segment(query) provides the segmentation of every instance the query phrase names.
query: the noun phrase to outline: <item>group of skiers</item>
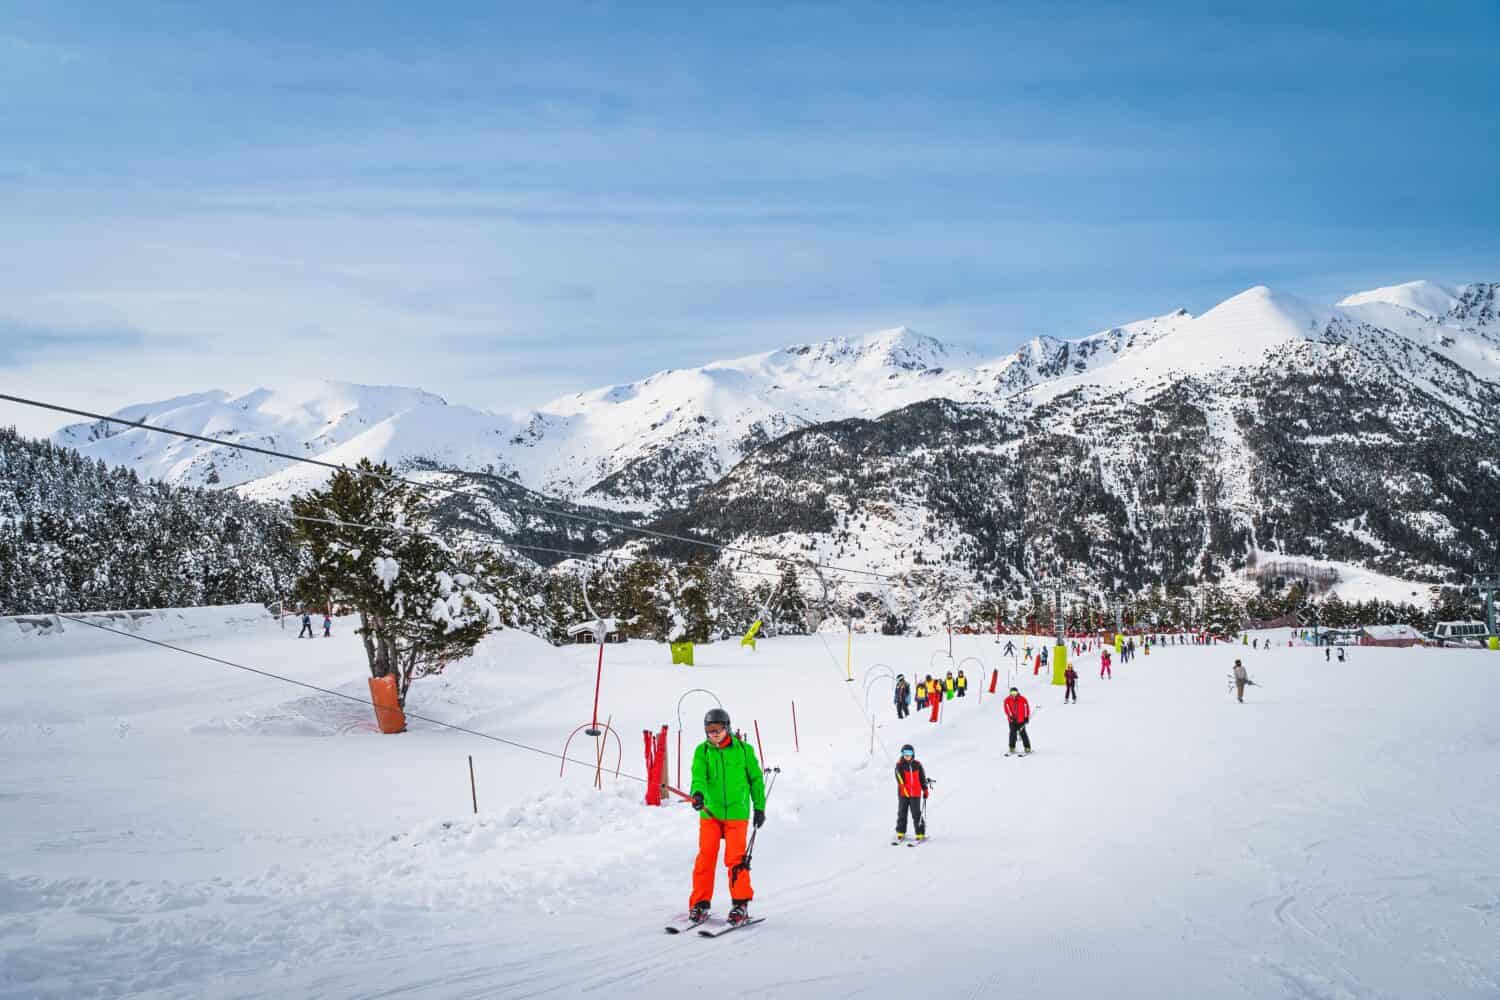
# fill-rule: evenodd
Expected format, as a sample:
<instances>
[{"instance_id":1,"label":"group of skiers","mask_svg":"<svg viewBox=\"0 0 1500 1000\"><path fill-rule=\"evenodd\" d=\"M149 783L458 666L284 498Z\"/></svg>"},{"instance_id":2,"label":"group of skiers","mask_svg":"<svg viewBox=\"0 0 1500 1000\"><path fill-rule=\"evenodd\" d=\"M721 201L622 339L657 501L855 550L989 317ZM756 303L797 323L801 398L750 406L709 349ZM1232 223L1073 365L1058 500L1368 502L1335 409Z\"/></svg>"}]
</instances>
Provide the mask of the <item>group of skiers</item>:
<instances>
[{"instance_id":1,"label":"group of skiers","mask_svg":"<svg viewBox=\"0 0 1500 1000\"><path fill-rule=\"evenodd\" d=\"M915 705L918 710L926 709L937 700L949 700L966 697L969 682L961 668L956 675L950 670L943 679L936 679L929 674L915 686ZM893 695L898 719L909 716L913 697L913 688L902 674L897 674Z\"/></svg>"},{"instance_id":2,"label":"group of skiers","mask_svg":"<svg viewBox=\"0 0 1500 1000\"><path fill-rule=\"evenodd\" d=\"M721 842L731 902L728 919L731 929L750 921L748 908L755 895L750 880L750 857L755 831L765 823L767 790L762 769L753 748L731 726L728 711L715 707L704 717L705 739L694 751L690 797L694 809L700 812L699 845L694 866L687 921L699 925L709 918ZM910 742L902 747L894 769L898 800L894 845L905 842L909 826L917 843L927 840L926 807L936 781L929 777ZM1013 685L1002 705L1009 729L1007 756L1015 756L1018 741L1022 747L1021 757L1033 753L1028 727L1033 711L1027 698ZM915 687L918 709L935 700L964 696L968 682L961 670L938 680L927 674ZM895 697L898 718L908 717L913 688L902 674L897 676ZM1240 659L1235 660L1232 676L1237 701L1243 704L1245 689L1255 684ZM1064 671L1065 687L1064 703L1076 703L1077 671L1071 662ZM1107 646L1101 650L1101 678L1111 677L1111 653ZM1134 655L1135 643L1129 639L1120 647L1122 663Z\"/></svg>"},{"instance_id":3,"label":"group of skiers","mask_svg":"<svg viewBox=\"0 0 1500 1000\"><path fill-rule=\"evenodd\" d=\"M304 611L301 617L301 628L297 638L310 638L314 637L311 613ZM330 615L325 613L322 623L323 637L331 637L332 620Z\"/></svg>"}]
</instances>

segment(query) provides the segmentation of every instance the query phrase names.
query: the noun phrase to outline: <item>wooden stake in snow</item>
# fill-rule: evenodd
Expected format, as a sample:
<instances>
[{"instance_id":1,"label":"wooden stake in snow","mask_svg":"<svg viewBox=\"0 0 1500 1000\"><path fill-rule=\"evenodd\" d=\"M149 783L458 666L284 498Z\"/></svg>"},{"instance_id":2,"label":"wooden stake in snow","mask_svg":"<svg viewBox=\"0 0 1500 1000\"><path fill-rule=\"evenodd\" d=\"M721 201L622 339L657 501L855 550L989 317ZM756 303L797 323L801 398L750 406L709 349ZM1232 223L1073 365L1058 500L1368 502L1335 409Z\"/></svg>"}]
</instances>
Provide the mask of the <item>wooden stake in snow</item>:
<instances>
[{"instance_id":1,"label":"wooden stake in snow","mask_svg":"<svg viewBox=\"0 0 1500 1000\"><path fill-rule=\"evenodd\" d=\"M468 756L469 774L471 782L471 794L474 814L477 815L477 788L475 780L473 761L472 754Z\"/></svg>"}]
</instances>

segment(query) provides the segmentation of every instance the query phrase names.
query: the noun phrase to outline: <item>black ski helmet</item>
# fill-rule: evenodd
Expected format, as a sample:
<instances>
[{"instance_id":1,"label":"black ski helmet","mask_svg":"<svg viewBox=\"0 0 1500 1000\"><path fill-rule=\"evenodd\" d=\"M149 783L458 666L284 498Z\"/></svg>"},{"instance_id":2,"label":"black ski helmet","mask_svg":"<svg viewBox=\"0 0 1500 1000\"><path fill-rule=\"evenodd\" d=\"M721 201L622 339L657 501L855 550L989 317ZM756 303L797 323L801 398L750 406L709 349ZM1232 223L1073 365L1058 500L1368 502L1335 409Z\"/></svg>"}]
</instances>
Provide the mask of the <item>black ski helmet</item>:
<instances>
[{"instance_id":1,"label":"black ski helmet","mask_svg":"<svg viewBox=\"0 0 1500 1000\"><path fill-rule=\"evenodd\" d=\"M717 723L723 725L727 731L731 725L731 721L728 712L721 707L717 707L708 711L704 718L704 723L705 729L708 725Z\"/></svg>"},{"instance_id":2,"label":"black ski helmet","mask_svg":"<svg viewBox=\"0 0 1500 1000\"><path fill-rule=\"evenodd\" d=\"M902 746L900 751L902 755L906 753L906 752L911 751L914 755L914 748L912 744L907 743Z\"/></svg>"}]
</instances>

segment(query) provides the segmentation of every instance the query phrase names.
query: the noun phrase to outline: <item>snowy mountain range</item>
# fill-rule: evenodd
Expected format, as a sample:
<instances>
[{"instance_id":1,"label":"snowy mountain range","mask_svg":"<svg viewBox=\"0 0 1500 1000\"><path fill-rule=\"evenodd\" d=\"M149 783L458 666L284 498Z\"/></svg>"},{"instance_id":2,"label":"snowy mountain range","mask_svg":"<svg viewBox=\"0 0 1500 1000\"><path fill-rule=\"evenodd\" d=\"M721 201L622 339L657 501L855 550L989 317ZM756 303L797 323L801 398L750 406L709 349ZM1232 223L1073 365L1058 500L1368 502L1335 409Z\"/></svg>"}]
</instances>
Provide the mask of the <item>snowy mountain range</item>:
<instances>
[{"instance_id":1,"label":"snowy mountain range","mask_svg":"<svg viewBox=\"0 0 1500 1000\"><path fill-rule=\"evenodd\" d=\"M1250 288L1197 317L1180 310L1076 339L1037 338L992 361L905 328L785 348L566 396L528 414L508 416L455 405L423 390L326 382L234 396L215 391L129 407L118 416L339 463L367 456L405 468L489 470L570 501L711 531L722 540L792 536L806 550L851 556L839 533L864 524L872 570L954 559L993 583L1020 571L1022 548L1033 559L1107 559L1115 577L1131 583L1221 572L1260 550L1378 561L1407 573L1442 574L1490 557L1500 533L1494 502L1463 491L1500 496L1500 306L1495 283L1447 287L1420 281L1358 293L1324 309L1263 287ZM174 483L233 486L251 497L282 498L322 479L322 469L101 423L64 427L53 439L113 464ZM969 523L933 497L932 464L947 461L987 505L966 504L985 525ZM1062 542L1055 524L1066 515L1079 538ZM1384 470L1381 484L1364 483L1372 468ZM1087 508L1069 509L1078 495L1092 498ZM777 516L760 518L772 495Z\"/></svg>"}]
</instances>

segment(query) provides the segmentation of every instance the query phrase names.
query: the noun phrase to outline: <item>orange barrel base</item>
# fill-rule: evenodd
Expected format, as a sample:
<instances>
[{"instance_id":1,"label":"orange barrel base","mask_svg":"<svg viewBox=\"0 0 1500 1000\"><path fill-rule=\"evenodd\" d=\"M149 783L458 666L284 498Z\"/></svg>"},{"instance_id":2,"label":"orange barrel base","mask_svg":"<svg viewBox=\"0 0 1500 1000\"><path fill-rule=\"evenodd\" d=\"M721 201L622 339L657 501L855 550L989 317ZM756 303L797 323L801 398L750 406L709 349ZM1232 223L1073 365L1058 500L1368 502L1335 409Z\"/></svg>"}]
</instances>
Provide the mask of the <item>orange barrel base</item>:
<instances>
[{"instance_id":1,"label":"orange barrel base","mask_svg":"<svg viewBox=\"0 0 1500 1000\"><path fill-rule=\"evenodd\" d=\"M401 733L406 729L406 723L404 713L400 705L395 675L387 675L382 678L369 678L369 688L377 722L382 733L389 734Z\"/></svg>"}]
</instances>

